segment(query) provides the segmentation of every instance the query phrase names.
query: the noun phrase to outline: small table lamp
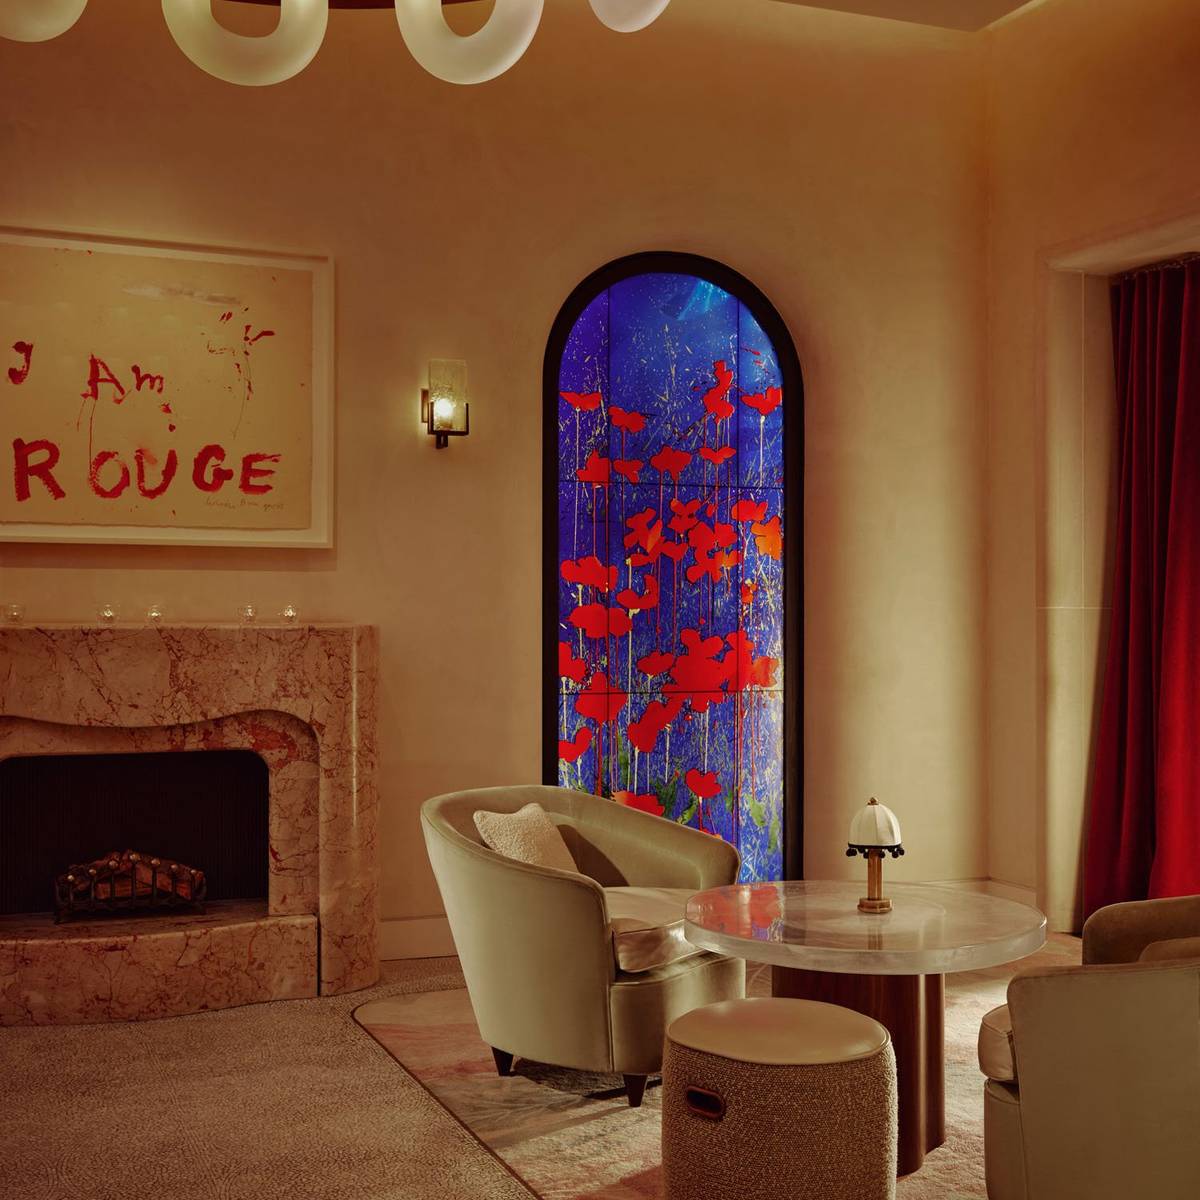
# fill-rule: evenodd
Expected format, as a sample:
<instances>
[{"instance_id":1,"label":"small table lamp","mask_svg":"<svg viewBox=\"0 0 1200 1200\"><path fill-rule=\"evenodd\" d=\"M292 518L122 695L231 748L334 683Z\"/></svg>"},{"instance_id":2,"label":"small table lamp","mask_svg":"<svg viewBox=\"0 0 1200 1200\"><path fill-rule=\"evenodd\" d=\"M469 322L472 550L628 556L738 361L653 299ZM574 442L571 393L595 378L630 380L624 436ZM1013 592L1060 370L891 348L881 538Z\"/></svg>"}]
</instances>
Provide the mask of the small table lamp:
<instances>
[{"instance_id":1,"label":"small table lamp","mask_svg":"<svg viewBox=\"0 0 1200 1200\"><path fill-rule=\"evenodd\" d=\"M867 860L868 874L867 896L859 899L858 909L866 913L879 914L891 911L892 902L882 894L882 863L885 852L897 858L905 853L901 843L900 827L895 814L872 797L866 806L851 821L847 857L854 857L860 853Z\"/></svg>"}]
</instances>

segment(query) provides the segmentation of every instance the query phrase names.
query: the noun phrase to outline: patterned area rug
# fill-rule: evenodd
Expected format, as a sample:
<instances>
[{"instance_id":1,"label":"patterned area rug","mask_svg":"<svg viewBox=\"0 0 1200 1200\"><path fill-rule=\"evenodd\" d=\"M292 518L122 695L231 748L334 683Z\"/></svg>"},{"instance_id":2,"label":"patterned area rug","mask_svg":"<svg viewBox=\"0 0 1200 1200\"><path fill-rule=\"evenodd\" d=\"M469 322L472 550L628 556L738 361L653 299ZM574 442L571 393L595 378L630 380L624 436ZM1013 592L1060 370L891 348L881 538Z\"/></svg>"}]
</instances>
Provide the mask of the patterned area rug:
<instances>
[{"instance_id":1,"label":"patterned area rug","mask_svg":"<svg viewBox=\"0 0 1200 1200\"><path fill-rule=\"evenodd\" d=\"M480 1040L466 991L458 990L394 997L365 1004L354 1013L358 1022L472 1132L544 1200L656 1200L661 1194L660 1148L661 1094L652 1086L641 1109L628 1108L619 1077L585 1074L520 1060L509 1078L497 1077L489 1047ZM1056 934L1040 953L1011 966L947 977L946 1076L947 1143L928 1155L921 1170L898 1181L898 1200L982 1200L986 1196L983 1173L982 1080L975 1058L979 1020L987 1010L1004 1002L1007 984L1016 967L1076 964L1080 958L1079 939ZM748 983L752 994L769 995L769 974L765 968L753 968Z\"/></svg>"}]
</instances>

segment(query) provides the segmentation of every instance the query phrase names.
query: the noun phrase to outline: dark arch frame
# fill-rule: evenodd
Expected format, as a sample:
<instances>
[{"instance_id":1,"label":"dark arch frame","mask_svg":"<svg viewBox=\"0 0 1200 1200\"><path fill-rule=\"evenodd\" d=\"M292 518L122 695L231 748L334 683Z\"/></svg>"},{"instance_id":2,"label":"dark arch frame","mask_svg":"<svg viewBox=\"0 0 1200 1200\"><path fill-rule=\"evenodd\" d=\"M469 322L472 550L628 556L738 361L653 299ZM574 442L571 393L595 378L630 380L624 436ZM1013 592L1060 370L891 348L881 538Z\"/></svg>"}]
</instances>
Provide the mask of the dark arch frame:
<instances>
[{"instance_id":1,"label":"dark arch frame","mask_svg":"<svg viewBox=\"0 0 1200 1200\"><path fill-rule=\"evenodd\" d=\"M790 332L776 308L754 284L730 267L703 256L683 252L651 251L621 257L591 273L573 289L554 320L547 344L543 367L542 742L542 782L553 785L558 781L557 679L558 613L557 575L558 391L560 365L569 335L584 309L599 293L628 278L648 273L675 273L696 276L725 290L748 308L775 347L787 404L784 426L784 514L788 540L784 571L784 760L783 857L785 878L803 878L803 716L804 394L800 364Z\"/></svg>"}]
</instances>

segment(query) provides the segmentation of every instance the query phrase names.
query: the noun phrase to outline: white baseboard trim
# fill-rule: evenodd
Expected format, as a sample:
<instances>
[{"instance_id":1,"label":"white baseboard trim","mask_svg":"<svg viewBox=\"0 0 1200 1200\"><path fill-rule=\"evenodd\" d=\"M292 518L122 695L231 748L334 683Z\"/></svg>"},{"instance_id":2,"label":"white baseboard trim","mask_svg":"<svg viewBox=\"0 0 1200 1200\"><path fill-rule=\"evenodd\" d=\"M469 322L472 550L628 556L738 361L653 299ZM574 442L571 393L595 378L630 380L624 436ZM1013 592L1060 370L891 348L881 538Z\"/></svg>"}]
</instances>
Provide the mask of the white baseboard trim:
<instances>
[{"instance_id":1,"label":"white baseboard trim","mask_svg":"<svg viewBox=\"0 0 1200 1200\"><path fill-rule=\"evenodd\" d=\"M444 916L415 918L391 919L381 921L380 934L380 956L382 960L423 958L455 955L456 951L447 920Z\"/></svg>"}]
</instances>

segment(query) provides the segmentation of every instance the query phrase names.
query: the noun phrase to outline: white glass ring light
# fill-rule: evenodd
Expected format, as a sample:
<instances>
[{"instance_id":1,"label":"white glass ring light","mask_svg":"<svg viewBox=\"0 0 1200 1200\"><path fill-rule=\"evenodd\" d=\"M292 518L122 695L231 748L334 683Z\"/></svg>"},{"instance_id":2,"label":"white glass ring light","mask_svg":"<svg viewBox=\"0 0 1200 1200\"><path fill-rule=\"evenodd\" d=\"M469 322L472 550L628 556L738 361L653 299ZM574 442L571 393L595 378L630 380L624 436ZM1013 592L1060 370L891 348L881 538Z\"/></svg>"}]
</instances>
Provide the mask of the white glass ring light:
<instances>
[{"instance_id":1,"label":"white glass ring light","mask_svg":"<svg viewBox=\"0 0 1200 1200\"><path fill-rule=\"evenodd\" d=\"M0 0L0 37L21 42L41 42L57 37L69 30L79 19L87 6L87 0Z\"/></svg>"},{"instance_id":2,"label":"white glass ring light","mask_svg":"<svg viewBox=\"0 0 1200 1200\"><path fill-rule=\"evenodd\" d=\"M329 0L280 0L279 26L269 35L257 37L240 36L222 27L213 16L210 0L162 0L163 15L174 39L187 58L216 78L242 85L267 85L287 80L304 69L320 49L328 24ZM507 71L527 51L540 23L544 0L497 0L485 26L471 35L457 35L445 24L441 0L393 0L402 39L422 67L443 81L464 84L485 82ZM44 41L64 33L76 23L87 6L87 0L0 0L0 36L21 41ZM594 13L605 26L621 33L644 29L664 11L670 0L588 0Z\"/></svg>"},{"instance_id":3,"label":"white glass ring light","mask_svg":"<svg viewBox=\"0 0 1200 1200\"><path fill-rule=\"evenodd\" d=\"M315 57L324 39L328 21L328 0L281 0L278 27L269 35L258 37L235 34L220 25L212 14L211 0L161 0L164 17L176 44L192 62L208 73L227 82L244 85L268 85L284 81L298 74Z\"/></svg>"},{"instance_id":4,"label":"white glass ring light","mask_svg":"<svg viewBox=\"0 0 1200 1200\"><path fill-rule=\"evenodd\" d=\"M596 15L605 26L617 32L635 32L649 26L666 8L670 0L589 0L591 7Z\"/></svg>"}]
</instances>

